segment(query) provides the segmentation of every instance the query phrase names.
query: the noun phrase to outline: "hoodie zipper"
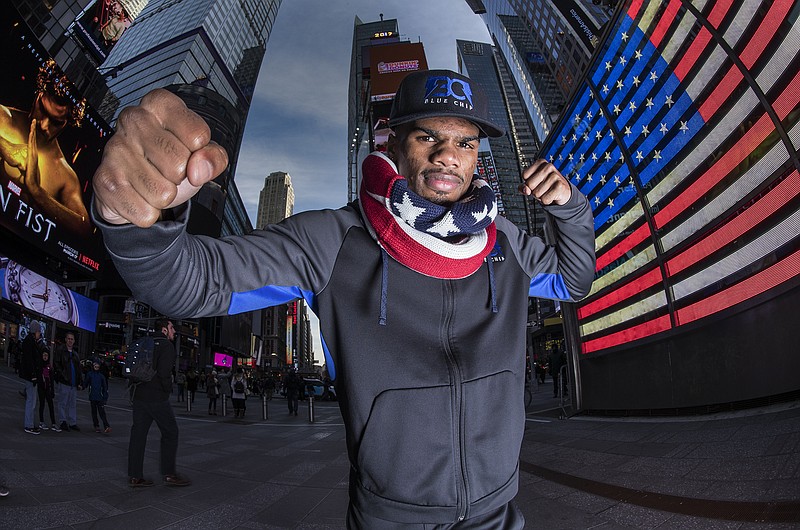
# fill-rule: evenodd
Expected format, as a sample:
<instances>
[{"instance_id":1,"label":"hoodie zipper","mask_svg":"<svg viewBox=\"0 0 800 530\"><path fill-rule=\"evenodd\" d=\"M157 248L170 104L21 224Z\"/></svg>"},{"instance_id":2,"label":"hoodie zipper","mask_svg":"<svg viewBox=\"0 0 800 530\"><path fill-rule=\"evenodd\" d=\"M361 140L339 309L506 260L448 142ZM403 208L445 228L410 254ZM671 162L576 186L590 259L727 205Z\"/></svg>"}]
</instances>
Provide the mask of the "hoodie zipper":
<instances>
[{"instance_id":1,"label":"hoodie zipper","mask_svg":"<svg viewBox=\"0 0 800 530\"><path fill-rule=\"evenodd\" d=\"M451 397L455 406L452 419L452 424L455 430L457 444L456 448L459 465L457 469L457 480L458 494L457 501L458 515L457 520L462 521L466 518L468 506L468 490L465 455L464 426L464 412L462 386L462 376L451 347L450 340L450 329L452 322L452 314L454 306L454 288L451 280L446 280L445 284L444 309L444 320L442 328L442 342L445 352L445 356L452 382L451 391Z\"/></svg>"}]
</instances>

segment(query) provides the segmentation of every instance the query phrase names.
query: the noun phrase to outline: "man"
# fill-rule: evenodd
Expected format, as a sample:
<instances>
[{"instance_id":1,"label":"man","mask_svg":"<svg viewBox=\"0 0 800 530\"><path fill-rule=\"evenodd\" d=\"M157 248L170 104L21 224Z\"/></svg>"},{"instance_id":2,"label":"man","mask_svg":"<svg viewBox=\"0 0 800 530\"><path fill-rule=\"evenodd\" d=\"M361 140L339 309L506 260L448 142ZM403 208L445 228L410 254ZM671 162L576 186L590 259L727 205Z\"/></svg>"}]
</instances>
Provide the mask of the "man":
<instances>
[{"instance_id":1,"label":"man","mask_svg":"<svg viewBox=\"0 0 800 530\"><path fill-rule=\"evenodd\" d=\"M497 213L496 200L487 183L474 179L480 138L504 134L489 118L487 99L478 85L453 71L434 70L408 74L397 91L389 122L394 132L384 154L369 155L364 162L360 201L335 211L304 212L250 235L217 240L187 235L188 199L226 166L227 158L219 146L209 142L209 128L174 97L160 90L145 97L140 107L124 110L95 177L94 214L117 266L138 298L175 314L200 316L248 311L303 296L319 317L329 374L334 381L345 423L351 468L348 528L420 528L425 524L445 528L524 528L522 515L512 502L518 488L518 460L524 429L525 330L529 295L574 300L588 293L594 273L594 229L589 202L550 164L539 160L525 170L520 191L539 200L553 218L557 234L554 247L527 235Z\"/></svg>"},{"instance_id":2,"label":"man","mask_svg":"<svg viewBox=\"0 0 800 530\"><path fill-rule=\"evenodd\" d=\"M567 394L566 380L561 381L561 369L566 363L564 353L560 347L555 347L551 353L549 365L553 382L553 397L557 398Z\"/></svg>"},{"instance_id":3,"label":"man","mask_svg":"<svg viewBox=\"0 0 800 530\"><path fill-rule=\"evenodd\" d=\"M297 375L294 369L290 369L284 381L284 387L286 394L288 409L288 413L297 416L298 412L299 400L302 389L302 383L300 379Z\"/></svg>"},{"instance_id":4,"label":"man","mask_svg":"<svg viewBox=\"0 0 800 530\"><path fill-rule=\"evenodd\" d=\"M77 421L77 392L83 389L82 384L83 379L79 355L75 348L75 335L71 332L66 332L64 340L64 345L55 352L54 365L57 381L56 387L58 412L61 430L65 432L70 430L80 431Z\"/></svg>"},{"instance_id":5,"label":"man","mask_svg":"<svg viewBox=\"0 0 800 530\"><path fill-rule=\"evenodd\" d=\"M155 322L153 365L156 373L150 381L136 384L131 390L133 395L132 402L133 421L129 441L128 464L129 487L148 487L154 484L152 480L144 478L144 456L148 432L154 420L161 433L160 458L160 471L165 484L169 486L187 486L191 484L190 480L177 474L176 469L176 460L179 430L169 398L172 388L172 370L176 360L176 352L174 344L175 330L172 322L166 319L160 319Z\"/></svg>"},{"instance_id":6,"label":"man","mask_svg":"<svg viewBox=\"0 0 800 530\"><path fill-rule=\"evenodd\" d=\"M72 85L51 58L44 62L38 73L35 99L30 112L0 105L0 157L2 161L0 174L20 187L20 198L48 221L78 234L88 235L91 229L88 214L83 201L81 183L63 153L57 139L60 133L68 126L79 126L85 114L85 100L74 101L70 95Z\"/></svg>"},{"instance_id":7,"label":"man","mask_svg":"<svg viewBox=\"0 0 800 530\"><path fill-rule=\"evenodd\" d=\"M42 366L42 352L44 348L41 342L41 328L38 321L32 320L29 326L28 332L21 344L20 366L18 371L20 378L24 380L25 390L24 432L36 435L40 434L40 429L36 427L34 414L37 401L37 393L34 387Z\"/></svg>"}]
</instances>

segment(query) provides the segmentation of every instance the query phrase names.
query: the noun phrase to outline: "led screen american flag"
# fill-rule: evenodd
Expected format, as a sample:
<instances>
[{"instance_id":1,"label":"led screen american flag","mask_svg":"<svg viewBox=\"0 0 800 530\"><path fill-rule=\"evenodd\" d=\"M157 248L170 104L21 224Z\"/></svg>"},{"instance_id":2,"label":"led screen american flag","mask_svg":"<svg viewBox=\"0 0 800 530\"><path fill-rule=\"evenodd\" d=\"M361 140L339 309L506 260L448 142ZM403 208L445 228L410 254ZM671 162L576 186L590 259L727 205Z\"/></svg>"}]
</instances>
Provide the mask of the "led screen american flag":
<instances>
[{"instance_id":1,"label":"led screen american flag","mask_svg":"<svg viewBox=\"0 0 800 530\"><path fill-rule=\"evenodd\" d=\"M577 306L582 353L589 354L617 347L725 312L743 311L797 280L800 273L800 179L797 149L800 142L800 6L794 1L626 1L582 86L575 93L568 111L546 142L542 153L590 199L595 215L597 270L591 294Z\"/></svg>"}]
</instances>

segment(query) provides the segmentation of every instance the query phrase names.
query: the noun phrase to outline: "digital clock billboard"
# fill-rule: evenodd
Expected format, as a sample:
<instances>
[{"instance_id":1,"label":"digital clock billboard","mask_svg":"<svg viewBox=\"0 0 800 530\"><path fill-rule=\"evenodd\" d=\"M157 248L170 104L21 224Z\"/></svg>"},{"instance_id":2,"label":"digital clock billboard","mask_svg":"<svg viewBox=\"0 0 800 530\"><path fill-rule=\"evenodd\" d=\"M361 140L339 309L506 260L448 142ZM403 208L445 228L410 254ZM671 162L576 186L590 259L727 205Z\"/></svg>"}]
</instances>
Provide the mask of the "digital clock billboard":
<instances>
[{"instance_id":1,"label":"digital clock billboard","mask_svg":"<svg viewBox=\"0 0 800 530\"><path fill-rule=\"evenodd\" d=\"M81 328L91 332L95 332L99 303L79 294L58 283L42 276L21 264L0 255L0 292L4 298L26 309L55 320Z\"/></svg>"},{"instance_id":2,"label":"digital clock billboard","mask_svg":"<svg viewBox=\"0 0 800 530\"><path fill-rule=\"evenodd\" d=\"M113 131L86 102L57 64L46 53L13 8L0 10L0 40L3 52L0 56L0 69L3 73L3 81L0 85L0 157L3 163L0 169L0 225L61 261L69 262L89 273L99 273L102 252L100 235L90 220L88 212L92 192L91 179L101 159L102 149Z\"/></svg>"}]
</instances>

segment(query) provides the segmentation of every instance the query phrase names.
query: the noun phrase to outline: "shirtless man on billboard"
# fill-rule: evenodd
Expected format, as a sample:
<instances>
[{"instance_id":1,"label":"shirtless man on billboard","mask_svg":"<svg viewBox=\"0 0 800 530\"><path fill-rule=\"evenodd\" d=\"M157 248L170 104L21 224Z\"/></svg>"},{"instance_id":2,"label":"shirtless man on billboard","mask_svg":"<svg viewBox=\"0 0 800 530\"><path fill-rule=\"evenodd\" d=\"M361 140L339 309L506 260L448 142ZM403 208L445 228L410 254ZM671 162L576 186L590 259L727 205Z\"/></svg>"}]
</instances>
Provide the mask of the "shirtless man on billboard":
<instances>
[{"instance_id":1,"label":"shirtless man on billboard","mask_svg":"<svg viewBox=\"0 0 800 530\"><path fill-rule=\"evenodd\" d=\"M51 58L44 62L40 68L37 78L35 98L31 110L27 111L0 105L0 157L2 161L2 172L10 181L7 190L19 197L19 205L8 213L27 226L34 222L41 226L57 226L79 235L89 234L91 227L78 176L65 158L57 139L58 135L69 125L78 126L83 118L86 105L83 99L76 100L69 95L71 84ZM4 211L8 206L7 200L3 200Z\"/></svg>"}]
</instances>

